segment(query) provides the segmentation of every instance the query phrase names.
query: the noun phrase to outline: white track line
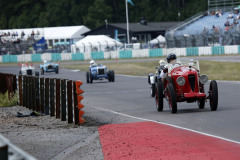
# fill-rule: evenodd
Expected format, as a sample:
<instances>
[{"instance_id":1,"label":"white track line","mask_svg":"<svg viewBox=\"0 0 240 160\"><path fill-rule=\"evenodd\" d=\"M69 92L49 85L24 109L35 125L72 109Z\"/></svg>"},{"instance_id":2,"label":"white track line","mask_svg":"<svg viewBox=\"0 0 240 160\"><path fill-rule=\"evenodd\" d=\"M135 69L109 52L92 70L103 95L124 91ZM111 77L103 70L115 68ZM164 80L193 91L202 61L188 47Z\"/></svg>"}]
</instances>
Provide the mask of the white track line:
<instances>
[{"instance_id":1,"label":"white track line","mask_svg":"<svg viewBox=\"0 0 240 160\"><path fill-rule=\"evenodd\" d=\"M167 123L157 121L153 120L147 119L136 117L129 115L113 111L110 110L97 107L93 107L98 109L101 110L106 111L116 114L124 116L131 118L139 119L140 120L153 122L166 125L181 129L193 132L207 136L216 138L227 141L235 143L240 144L240 142L238 141L233 140L225 138L218 136L213 135L206 133L198 131L195 130L182 127Z\"/></svg>"}]
</instances>

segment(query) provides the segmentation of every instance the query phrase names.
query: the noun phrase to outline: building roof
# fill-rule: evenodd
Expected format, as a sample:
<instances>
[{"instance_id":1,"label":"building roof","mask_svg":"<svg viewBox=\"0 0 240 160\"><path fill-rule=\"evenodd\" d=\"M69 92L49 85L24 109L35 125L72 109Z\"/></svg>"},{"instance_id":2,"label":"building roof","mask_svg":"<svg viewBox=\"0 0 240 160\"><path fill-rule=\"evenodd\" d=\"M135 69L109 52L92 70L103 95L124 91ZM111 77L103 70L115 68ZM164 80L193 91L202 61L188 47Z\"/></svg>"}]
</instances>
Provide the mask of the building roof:
<instances>
[{"instance_id":1,"label":"building roof","mask_svg":"<svg viewBox=\"0 0 240 160\"><path fill-rule=\"evenodd\" d=\"M133 32L144 32L155 31L166 30L178 24L178 22L148 22L147 25L145 25L138 23L129 23L129 30ZM119 28L126 30L127 30L127 28L126 23L117 23L113 24L109 24L109 25Z\"/></svg>"}]
</instances>

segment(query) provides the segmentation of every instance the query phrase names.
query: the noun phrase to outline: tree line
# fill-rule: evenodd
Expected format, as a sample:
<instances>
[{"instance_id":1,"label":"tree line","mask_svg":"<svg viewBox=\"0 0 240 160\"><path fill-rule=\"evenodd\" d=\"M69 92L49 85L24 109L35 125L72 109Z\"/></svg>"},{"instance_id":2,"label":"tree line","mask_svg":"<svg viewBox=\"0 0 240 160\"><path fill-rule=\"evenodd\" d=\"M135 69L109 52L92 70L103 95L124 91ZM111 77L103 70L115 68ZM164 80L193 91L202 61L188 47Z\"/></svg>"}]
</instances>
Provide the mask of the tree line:
<instances>
[{"instance_id":1,"label":"tree line","mask_svg":"<svg viewBox=\"0 0 240 160\"><path fill-rule=\"evenodd\" d=\"M0 29L29 28L45 27L66 26L84 25L92 29L105 24L105 19L110 23L125 23L126 19L125 0L19 0L1 0L0 9ZM182 21L190 17L199 12L207 10L207 0L132 0L134 7L128 2L129 22L138 22L141 17L144 17L149 22ZM180 16L177 14L180 13Z\"/></svg>"}]
</instances>

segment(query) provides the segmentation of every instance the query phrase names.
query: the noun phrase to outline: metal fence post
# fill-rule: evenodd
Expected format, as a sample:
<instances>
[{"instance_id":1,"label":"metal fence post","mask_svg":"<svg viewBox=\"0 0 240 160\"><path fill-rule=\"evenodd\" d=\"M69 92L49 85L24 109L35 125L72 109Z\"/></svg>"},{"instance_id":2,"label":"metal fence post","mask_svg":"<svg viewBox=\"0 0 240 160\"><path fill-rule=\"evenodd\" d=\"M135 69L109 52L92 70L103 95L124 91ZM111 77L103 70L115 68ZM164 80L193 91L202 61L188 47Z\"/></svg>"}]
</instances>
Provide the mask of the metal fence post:
<instances>
[{"instance_id":1,"label":"metal fence post","mask_svg":"<svg viewBox=\"0 0 240 160\"><path fill-rule=\"evenodd\" d=\"M18 86L19 90L19 105L22 106L23 106L23 96L22 83L22 76L18 76L18 84L19 88Z\"/></svg>"},{"instance_id":2,"label":"metal fence post","mask_svg":"<svg viewBox=\"0 0 240 160\"><path fill-rule=\"evenodd\" d=\"M79 123L79 113L78 115L79 112L78 107L78 103L76 89L76 83L74 80L73 84L73 88L74 102L74 121L75 125L78 125Z\"/></svg>"},{"instance_id":3,"label":"metal fence post","mask_svg":"<svg viewBox=\"0 0 240 160\"><path fill-rule=\"evenodd\" d=\"M56 117L57 119L60 118L60 79L56 79Z\"/></svg>"},{"instance_id":4,"label":"metal fence post","mask_svg":"<svg viewBox=\"0 0 240 160\"><path fill-rule=\"evenodd\" d=\"M32 97L31 102L32 108L35 112L36 110L36 92L35 81L35 77L31 76L31 85Z\"/></svg>"},{"instance_id":5,"label":"metal fence post","mask_svg":"<svg viewBox=\"0 0 240 160\"><path fill-rule=\"evenodd\" d=\"M39 88L39 77L35 77L35 88L36 102L36 111L40 111L40 101Z\"/></svg>"},{"instance_id":6,"label":"metal fence post","mask_svg":"<svg viewBox=\"0 0 240 160\"><path fill-rule=\"evenodd\" d=\"M26 107L29 108L29 76L26 76Z\"/></svg>"},{"instance_id":7,"label":"metal fence post","mask_svg":"<svg viewBox=\"0 0 240 160\"><path fill-rule=\"evenodd\" d=\"M40 78L40 109L43 114L44 112L44 106L45 104L44 101L45 103L44 98L44 78Z\"/></svg>"},{"instance_id":8,"label":"metal fence post","mask_svg":"<svg viewBox=\"0 0 240 160\"><path fill-rule=\"evenodd\" d=\"M3 144L1 144L0 142L0 154L1 160L8 160L8 145L6 144L1 143Z\"/></svg>"},{"instance_id":9,"label":"metal fence post","mask_svg":"<svg viewBox=\"0 0 240 160\"><path fill-rule=\"evenodd\" d=\"M32 97L33 99L32 90L32 76L27 77L30 79L28 80L29 86L29 96L27 97L29 97L28 101L29 107L27 108L32 109L33 109L33 104Z\"/></svg>"},{"instance_id":10,"label":"metal fence post","mask_svg":"<svg viewBox=\"0 0 240 160\"><path fill-rule=\"evenodd\" d=\"M50 79L50 116L55 116L55 101L54 88L55 90L54 83L54 79Z\"/></svg>"},{"instance_id":11,"label":"metal fence post","mask_svg":"<svg viewBox=\"0 0 240 160\"><path fill-rule=\"evenodd\" d=\"M26 76L23 76L23 106L26 107Z\"/></svg>"},{"instance_id":12,"label":"metal fence post","mask_svg":"<svg viewBox=\"0 0 240 160\"><path fill-rule=\"evenodd\" d=\"M66 80L61 80L61 119L62 121L66 121Z\"/></svg>"},{"instance_id":13,"label":"metal fence post","mask_svg":"<svg viewBox=\"0 0 240 160\"><path fill-rule=\"evenodd\" d=\"M12 80L13 84L12 83L13 92L15 93L17 89L17 82L16 75L13 75L13 82Z\"/></svg>"},{"instance_id":14,"label":"metal fence post","mask_svg":"<svg viewBox=\"0 0 240 160\"><path fill-rule=\"evenodd\" d=\"M45 109L44 112L45 110L45 115L49 115L49 78L46 78L45 81Z\"/></svg>"},{"instance_id":15,"label":"metal fence post","mask_svg":"<svg viewBox=\"0 0 240 160\"><path fill-rule=\"evenodd\" d=\"M67 81L67 97L68 111L68 123L73 123L73 114L72 99L72 80L68 80L70 81Z\"/></svg>"}]
</instances>

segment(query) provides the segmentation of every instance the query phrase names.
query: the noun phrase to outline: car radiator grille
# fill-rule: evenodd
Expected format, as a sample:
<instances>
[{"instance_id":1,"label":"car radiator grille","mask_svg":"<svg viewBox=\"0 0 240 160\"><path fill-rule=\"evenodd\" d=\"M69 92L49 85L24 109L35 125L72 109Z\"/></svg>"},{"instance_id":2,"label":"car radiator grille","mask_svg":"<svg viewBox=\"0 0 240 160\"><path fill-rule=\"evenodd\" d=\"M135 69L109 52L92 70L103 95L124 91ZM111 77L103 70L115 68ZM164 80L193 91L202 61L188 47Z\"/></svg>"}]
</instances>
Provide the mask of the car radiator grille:
<instances>
[{"instance_id":1,"label":"car radiator grille","mask_svg":"<svg viewBox=\"0 0 240 160\"><path fill-rule=\"evenodd\" d=\"M98 74L100 75L104 75L104 69L98 69Z\"/></svg>"},{"instance_id":2,"label":"car radiator grille","mask_svg":"<svg viewBox=\"0 0 240 160\"><path fill-rule=\"evenodd\" d=\"M54 66L50 65L49 64L48 69L53 69L53 67Z\"/></svg>"},{"instance_id":3,"label":"car radiator grille","mask_svg":"<svg viewBox=\"0 0 240 160\"><path fill-rule=\"evenodd\" d=\"M189 75L188 78L190 86L193 92L195 89L195 75Z\"/></svg>"}]
</instances>

